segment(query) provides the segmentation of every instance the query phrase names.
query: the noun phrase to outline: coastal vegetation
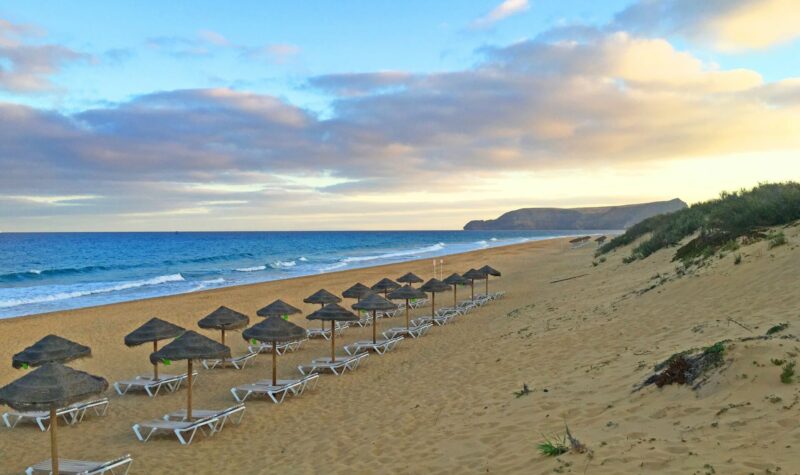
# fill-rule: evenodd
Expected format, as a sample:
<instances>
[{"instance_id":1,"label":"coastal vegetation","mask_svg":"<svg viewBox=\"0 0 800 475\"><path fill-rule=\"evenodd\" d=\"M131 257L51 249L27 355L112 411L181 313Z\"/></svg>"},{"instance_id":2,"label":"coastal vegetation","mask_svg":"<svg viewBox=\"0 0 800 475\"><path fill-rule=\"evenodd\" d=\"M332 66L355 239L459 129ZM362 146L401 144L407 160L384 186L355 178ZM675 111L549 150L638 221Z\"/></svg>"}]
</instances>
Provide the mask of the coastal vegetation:
<instances>
[{"instance_id":1,"label":"coastal vegetation","mask_svg":"<svg viewBox=\"0 0 800 475\"><path fill-rule=\"evenodd\" d=\"M673 260L688 262L698 258L702 259L712 256L718 251L729 252L738 249L740 241L749 242L766 239L770 249L788 243L783 232L776 231L766 234L765 230L770 227L791 224L800 219L800 183L786 182L787 183L762 184L752 189L735 192L723 192L717 199L695 204L688 208L651 217L631 227L623 234L602 245L597 252L599 256L639 241L634 247L630 255L622 259L625 264L644 259L662 249L679 246L686 238L692 238L676 250Z\"/></svg>"}]
</instances>

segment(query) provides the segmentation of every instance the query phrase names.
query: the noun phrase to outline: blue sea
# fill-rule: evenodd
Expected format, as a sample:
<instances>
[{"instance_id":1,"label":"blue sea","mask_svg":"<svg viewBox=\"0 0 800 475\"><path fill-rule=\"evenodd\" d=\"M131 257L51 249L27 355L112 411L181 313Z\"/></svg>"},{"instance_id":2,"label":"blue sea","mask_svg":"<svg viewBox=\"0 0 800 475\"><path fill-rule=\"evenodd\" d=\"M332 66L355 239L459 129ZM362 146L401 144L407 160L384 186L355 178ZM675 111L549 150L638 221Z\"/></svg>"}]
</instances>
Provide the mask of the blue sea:
<instances>
[{"instance_id":1,"label":"blue sea","mask_svg":"<svg viewBox=\"0 0 800 475\"><path fill-rule=\"evenodd\" d=\"M0 318L4 318L225 287L439 256L467 251L577 234L572 231L418 231L386 232L192 232L168 233L0 233Z\"/></svg>"}]
</instances>

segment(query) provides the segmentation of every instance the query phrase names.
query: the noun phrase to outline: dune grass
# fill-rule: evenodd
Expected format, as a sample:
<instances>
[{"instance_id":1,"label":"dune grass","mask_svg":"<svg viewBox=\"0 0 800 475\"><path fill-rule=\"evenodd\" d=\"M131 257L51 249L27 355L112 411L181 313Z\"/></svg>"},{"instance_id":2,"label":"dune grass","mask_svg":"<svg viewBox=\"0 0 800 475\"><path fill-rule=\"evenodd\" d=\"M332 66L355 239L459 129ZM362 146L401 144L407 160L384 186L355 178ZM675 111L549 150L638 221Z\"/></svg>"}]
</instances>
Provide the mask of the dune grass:
<instances>
[{"instance_id":1,"label":"dune grass","mask_svg":"<svg viewBox=\"0 0 800 475\"><path fill-rule=\"evenodd\" d=\"M697 233L696 237L677 250L673 260L689 261L696 258L706 258L721 250L735 250L738 246L738 238L769 238L770 246L775 247L786 243L783 233L774 233L769 236L763 235L763 230L769 227L787 224L800 219L800 182L761 184L753 189L734 192L724 192L716 199L696 204L682 210L649 218L631 227L623 234L616 237L599 248L597 255L602 255L646 237L622 262L628 263L646 258L658 250L676 246L684 239Z\"/></svg>"}]
</instances>

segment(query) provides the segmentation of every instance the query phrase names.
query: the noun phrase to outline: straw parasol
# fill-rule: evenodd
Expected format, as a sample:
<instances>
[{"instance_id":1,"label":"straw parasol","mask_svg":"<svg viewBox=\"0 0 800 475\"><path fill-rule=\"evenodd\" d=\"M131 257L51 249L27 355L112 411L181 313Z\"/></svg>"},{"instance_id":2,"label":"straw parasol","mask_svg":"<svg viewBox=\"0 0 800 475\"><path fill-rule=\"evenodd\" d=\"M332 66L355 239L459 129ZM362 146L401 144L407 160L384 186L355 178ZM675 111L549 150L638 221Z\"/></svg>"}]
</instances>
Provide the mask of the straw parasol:
<instances>
[{"instance_id":1,"label":"straw parasol","mask_svg":"<svg viewBox=\"0 0 800 475\"><path fill-rule=\"evenodd\" d=\"M488 265L484 266L477 270L483 273L486 277L485 288L485 292L488 297L489 291L489 276L494 276L498 277L502 275L501 272L495 269Z\"/></svg>"},{"instance_id":2,"label":"straw parasol","mask_svg":"<svg viewBox=\"0 0 800 475\"><path fill-rule=\"evenodd\" d=\"M352 305L352 308L357 310L372 311L372 315L373 319L372 323L373 337L373 343L377 343L376 332L377 323L376 312L379 310L383 311L384 310L397 309L397 305L375 293L370 293L358 302Z\"/></svg>"},{"instance_id":3,"label":"straw parasol","mask_svg":"<svg viewBox=\"0 0 800 475\"><path fill-rule=\"evenodd\" d=\"M453 289L453 296L454 308L457 307L457 285L465 285L470 282L469 280L456 273L454 273L449 276L442 281L447 284L452 285Z\"/></svg>"},{"instance_id":4,"label":"straw parasol","mask_svg":"<svg viewBox=\"0 0 800 475\"><path fill-rule=\"evenodd\" d=\"M187 360L187 386L188 390L187 397L187 420L192 420L192 407L193 359L223 359L232 357L230 348L193 331L189 330L156 352L151 353L150 360L154 365L159 363L170 364L174 360Z\"/></svg>"},{"instance_id":5,"label":"straw parasol","mask_svg":"<svg viewBox=\"0 0 800 475\"><path fill-rule=\"evenodd\" d=\"M424 282L424 280L418 276L411 272L409 272L402 276L397 279L397 282L408 284L412 284Z\"/></svg>"},{"instance_id":6,"label":"straw parasol","mask_svg":"<svg viewBox=\"0 0 800 475\"><path fill-rule=\"evenodd\" d=\"M473 268L461 275L470 281L471 289L471 299L474 300L474 280L481 280L486 278L485 274Z\"/></svg>"},{"instance_id":7,"label":"straw parasol","mask_svg":"<svg viewBox=\"0 0 800 475\"><path fill-rule=\"evenodd\" d=\"M432 278L420 287L420 290L427 292L432 294L432 310L431 319L433 320L435 317L435 313L436 309L435 304L435 294L441 292L447 291L451 289L451 286L437 279Z\"/></svg>"},{"instance_id":8,"label":"straw parasol","mask_svg":"<svg viewBox=\"0 0 800 475\"><path fill-rule=\"evenodd\" d=\"M388 298L399 300L405 300L406 329L409 330L410 326L409 321L409 300L413 299L424 298L427 296L425 292L410 285L406 285L396 290L395 290L388 294Z\"/></svg>"},{"instance_id":9,"label":"straw parasol","mask_svg":"<svg viewBox=\"0 0 800 475\"><path fill-rule=\"evenodd\" d=\"M261 317L269 317L274 316L288 318L288 315L301 313L301 310L279 299L278 299L257 311L257 315Z\"/></svg>"},{"instance_id":10,"label":"straw parasol","mask_svg":"<svg viewBox=\"0 0 800 475\"><path fill-rule=\"evenodd\" d=\"M132 332L125 336L124 341L125 345L130 347L152 342L153 344L153 352L158 351L158 341L162 340L175 338L187 331L181 327L157 318L153 318ZM158 380L158 366L154 363L154 380Z\"/></svg>"},{"instance_id":11,"label":"straw parasol","mask_svg":"<svg viewBox=\"0 0 800 475\"><path fill-rule=\"evenodd\" d=\"M370 288L361 283L357 283L342 292L342 296L346 298L354 298L359 300L367 294L371 293L372 291Z\"/></svg>"},{"instance_id":12,"label":"straw parasol","mask_svg":"<svg viewBox=\"0 0 800 475\"><path fill-rule=\"evenodd\" d=\"M280 314L272 314L259 323L245 330L242 334L243 338L248 341L253 340L271 343L272 349L272 384L277 385L276 373L277 345L281 343L295 341L302 339L306 336L306 330L302 327L281 318Z\"/></svg>"},{"instance_id":13,"label":"straw parasol","mask_svg":"<svg viewBox=\"0 0 800 475\"><path fill-rule=\"evenodd\" d=\"M50 334L18 353L12 357L12 365L15 369L34 367L53 362L64 363L79 358L91 355L91 349L87 346L82 345L62 337L56 335Z\"/></svg>"},{"instance_id":14,"label":"straw parasol","mask_svg":"<svg viewBox=\"0 0 800 475\"><path fill-rule=\"evenodd\" d=\"M310 296L304 299L305 303L319 304L323 307L328 304L333 303L337 303L341 302L341 298L324 289L321 289L316 292ZM321 324L322 329L324 330L324 321ZM333 331L333 325L332 328Z\"/></svg>"},{"instance_id":15,"label":"straw parasol","mask_svg":"<svg viewBox=\"0 0 800 475\"><path fill-rule=\"evenodd\" d=\"M234 330L243 328L247 326L249 322L249 317L241 313L224 306L220 306L219 308L199 321L198 326L204 329L217 329L221 331L221 343L225 345L225 330Z\"/></svg>"},{"instance_id":16,"label":"straw parasol","mask_svg":"<svg viewBox=\"0 0 800 475\"><path fill-rule=\"evenodd\" d=\"M327 321L331 321L331 361L335 363L335 336L336 332L334 328L334 321L356 321L360 318L354 314L336 303L331 303L326 305L321 309L314 312L306 317L309 320L319 320L322 322Z\"/></svg>"},{"instance_id":17,"label":"straw parasol","mask_svg":"<svg viewBox=\"0 0 800 475\"><path fill-rule=\"evenodd\" d=\"M380 292L384 293L384 297L388 296L388 292L399 288L401 286L395 282L388 278L383 278L378 282L371 287L371 291Z\"/></svg>"},{"instance_id":18,"label":"straw parasol","mask_svg":"<svg viewBox=\"0 0 800 475\"><path fill-rule=\"evenodd\" d=\"M103 392L109 387L106 379L83 372L75 370L58 363L49 362L44 364L40 367L0 389L0 403L7 405L18 411L49 411L50 419L51 457L52 473L59 473L59 466L57 440L56 436L57 432L58 420L56 413L58 409Z\"/></svg>"}]
</instances>

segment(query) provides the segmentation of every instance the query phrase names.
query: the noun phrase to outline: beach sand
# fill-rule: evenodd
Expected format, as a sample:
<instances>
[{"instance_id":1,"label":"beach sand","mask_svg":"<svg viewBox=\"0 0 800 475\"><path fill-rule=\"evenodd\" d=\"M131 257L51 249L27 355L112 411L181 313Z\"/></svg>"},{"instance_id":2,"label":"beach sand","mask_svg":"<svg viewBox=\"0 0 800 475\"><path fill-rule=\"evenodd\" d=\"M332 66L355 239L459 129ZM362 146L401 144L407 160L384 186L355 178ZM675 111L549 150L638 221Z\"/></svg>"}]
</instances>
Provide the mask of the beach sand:
<instances>
[{"instance_id":1,"label":"beach sand","mask_svg":"<svg viewBox=\"0 0 800 475\"><path fill-rule=\"evenodd\" d=\"M565 239L521 244L446 257L445 275L490 263L504 274L490 283L493 290L506 290L507 297L457 319L454 324L435 328L423 339L402 342L394 353L369 357L360 369L343 377L321 376L317 389L277 406L262 400L248 401L244 422L183 448L174 438L159 438L142 445L135 438L130 425L185 407L186 390L151 398L138 394L119 397L110 390L111 406L107 417L89 417L79 425L59 427L61 457L101 460L129 453L135 458L131 473L504 473L796 473L800 471L799 384L782 384L771 358L794 358L800 351L796 339L751 340L727 345L725 366L712 372L709 382L696 392L684 386L650 387L633 392L658 363L677 351L707 346L720 340L763 335L774 323L789 322L788 334L800 331L800 253L797 227L785 230L790 244L769 250L763 242L741 248L742 263L735 266L733 253L678 279L671 249L625 266L621 261L629 249L610 254L607 261L593 267L594 244L572 250ZM410 270L425 278L431 277L431 260L421 261L0 321L0 385L24 374L10 367L11 355L51 332L90 346L94 357L69 363L73 367L106 377L110 382L150 371L149 346L126 348L122 337L154 315L217 339L218 333L199 330L195 322L222 304L256 317L255 310L279 297L309 313L317 306L302 304L302 298L322 287L337 293L357 281L370 285L385 275L394 278ZM222 408L234 404L228 388L269 376L270 356L264 355L244 370L203 370L195 386L195 408ZM17 473L49 456L49 436L30 426L0 430L0 473ZM536 447L547 435L563 433L566 421L573 434L591 449L591 454L568 453L557 458L541 456ZM296 365L329 353L329 342L314 340L298 352L278 358L279 377L296 376ZM338 345L371 336L371 328L346 330ZM245 352L245 343L237 332L227 338L235 355ZM383 328L401 323L399 318L379 322ZM524 382L532 393L516 398ZM437 298L443 305L452 301L448 293ZM185 367L183 362L175 362L169 372ZM427 306L413 313L419 316L431 310ZM306 326L305 317L291 320Z\"/></svg>"}]
</instances>

